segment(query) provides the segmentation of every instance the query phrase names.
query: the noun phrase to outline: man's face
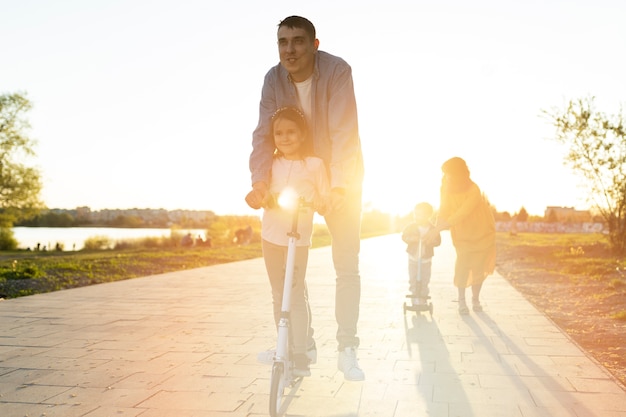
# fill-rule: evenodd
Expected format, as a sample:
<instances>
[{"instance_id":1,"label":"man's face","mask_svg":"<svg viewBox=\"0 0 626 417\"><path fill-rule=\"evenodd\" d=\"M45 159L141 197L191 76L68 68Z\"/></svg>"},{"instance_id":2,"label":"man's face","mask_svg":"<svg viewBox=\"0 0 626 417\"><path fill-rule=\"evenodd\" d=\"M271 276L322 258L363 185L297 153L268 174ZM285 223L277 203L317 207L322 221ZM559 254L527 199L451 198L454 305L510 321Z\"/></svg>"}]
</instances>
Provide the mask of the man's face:
<instances>
[{"instance_id":1,"label":"man's face","mask_svg":"<svg viewBox=\"0 0 626 417\"><path fill-rule=\"evenodd\" d=\"M278 45L280 61L281 65L289 72L295 82L302 82L309 78L313 72L315 56L320 42L316 39L310 39L305 30L301 28L280 27L278 30Z\"/></svg>"}]
</instances>

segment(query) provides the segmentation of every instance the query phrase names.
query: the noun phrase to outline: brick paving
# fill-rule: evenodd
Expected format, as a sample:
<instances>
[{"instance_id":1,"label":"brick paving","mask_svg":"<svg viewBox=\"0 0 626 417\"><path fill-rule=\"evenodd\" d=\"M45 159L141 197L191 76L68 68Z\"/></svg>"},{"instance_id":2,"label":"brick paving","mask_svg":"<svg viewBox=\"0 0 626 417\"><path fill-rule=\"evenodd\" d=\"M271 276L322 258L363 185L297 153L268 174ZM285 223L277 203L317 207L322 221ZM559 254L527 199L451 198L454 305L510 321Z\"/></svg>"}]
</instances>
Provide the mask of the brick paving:
<instances>
[{"instance_id":1,"label":"brick paving","mask_svg":"<svg viewBox=\"0 0 626 417\"><path fill-rule=\"evenodd\" d=\"M261 259L250 260L8 300L0 301L0 416L177 417L268 416L270 367L256 362L256 353L274 346L269 286ZM361 342L359 357L367 379L363 382L347 382L336 368L334 302L334 281L329 247L311 250L308 280L319 357L311 375L293 388L284 415L288 417L404 417L425 416L448 417L626 417L626 391L615 379L497 274L487 279L483 292L484 312L459 317L452 277L454 254L448 235L434 257L431 287L434 314L404 312L402 306L408 285L404 247L398 234L363 240L361 268L363 285L359 331Z\"/></svg>"}]
</instances>

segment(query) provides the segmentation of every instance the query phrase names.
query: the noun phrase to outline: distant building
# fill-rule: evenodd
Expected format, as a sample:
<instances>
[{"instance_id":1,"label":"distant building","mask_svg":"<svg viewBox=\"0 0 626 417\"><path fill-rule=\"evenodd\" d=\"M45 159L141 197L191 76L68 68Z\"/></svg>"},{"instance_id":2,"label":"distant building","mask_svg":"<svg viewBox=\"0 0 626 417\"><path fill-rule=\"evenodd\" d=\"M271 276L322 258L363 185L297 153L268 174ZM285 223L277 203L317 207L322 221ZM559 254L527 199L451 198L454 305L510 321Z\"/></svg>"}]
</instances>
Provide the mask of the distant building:
<instances>
[{"instance_id":1,"label":"distant building","mask_svg":"<svg viewBox=\"0 0 626 417\"><path fill-rule=\"evenodd\" d=\"M575 208L571 207L548 206L545 211L544 218L549 221L564 222L575 223L588 222L592 221L592 216L590 210L576 210Z\"/></svg>"}]
</instances>

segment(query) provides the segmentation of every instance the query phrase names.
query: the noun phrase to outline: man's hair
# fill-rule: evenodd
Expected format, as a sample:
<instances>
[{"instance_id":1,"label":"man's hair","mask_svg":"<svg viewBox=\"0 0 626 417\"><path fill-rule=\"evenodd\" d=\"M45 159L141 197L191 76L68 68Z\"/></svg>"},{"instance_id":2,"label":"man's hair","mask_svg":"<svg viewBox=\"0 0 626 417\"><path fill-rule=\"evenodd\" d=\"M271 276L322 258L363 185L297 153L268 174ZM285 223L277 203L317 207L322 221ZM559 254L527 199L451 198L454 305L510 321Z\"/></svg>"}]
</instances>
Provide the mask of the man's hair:
<instances>
[{"instance_id":1,"label":"man's hair","mask_svg":"<svg viewBox=\"0 0 626 417\"><path fill-rule=\"evenodd\" d=\"M297 16L289 16L281 21L278 25L278 28L285 27L293 29L293 28L297 28L304 29L306 33L310 36L310 40L312 41L316 39L316 31L314 26L312 22L307 19L303 17Z\"/></svg>"}]
</instances>

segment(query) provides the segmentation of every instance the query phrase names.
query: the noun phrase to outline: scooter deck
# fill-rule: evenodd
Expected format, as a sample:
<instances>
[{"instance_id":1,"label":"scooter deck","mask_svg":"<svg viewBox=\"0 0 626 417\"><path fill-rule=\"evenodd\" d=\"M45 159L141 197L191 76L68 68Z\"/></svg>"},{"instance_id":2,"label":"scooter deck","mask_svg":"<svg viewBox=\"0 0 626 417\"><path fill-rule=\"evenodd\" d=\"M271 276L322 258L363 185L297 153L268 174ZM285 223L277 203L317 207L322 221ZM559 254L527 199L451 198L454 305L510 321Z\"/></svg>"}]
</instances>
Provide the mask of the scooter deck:
<instances>
[{"instance_id":1,"label":"scooter deck","mask_svg":"<svg viewBox=\"0 0 626 417\"><path fill-rule=\"evenodd\" d=\"M432 316L433 310L433 304L430 302L426 303L428 304L414 305L410 303L404 302L403 304L403 308L404 312L409 311L418 312L429 312ZM411 295L407 295L406 298L413 298L413 296Z\"/></svg>"}]
</instances>

